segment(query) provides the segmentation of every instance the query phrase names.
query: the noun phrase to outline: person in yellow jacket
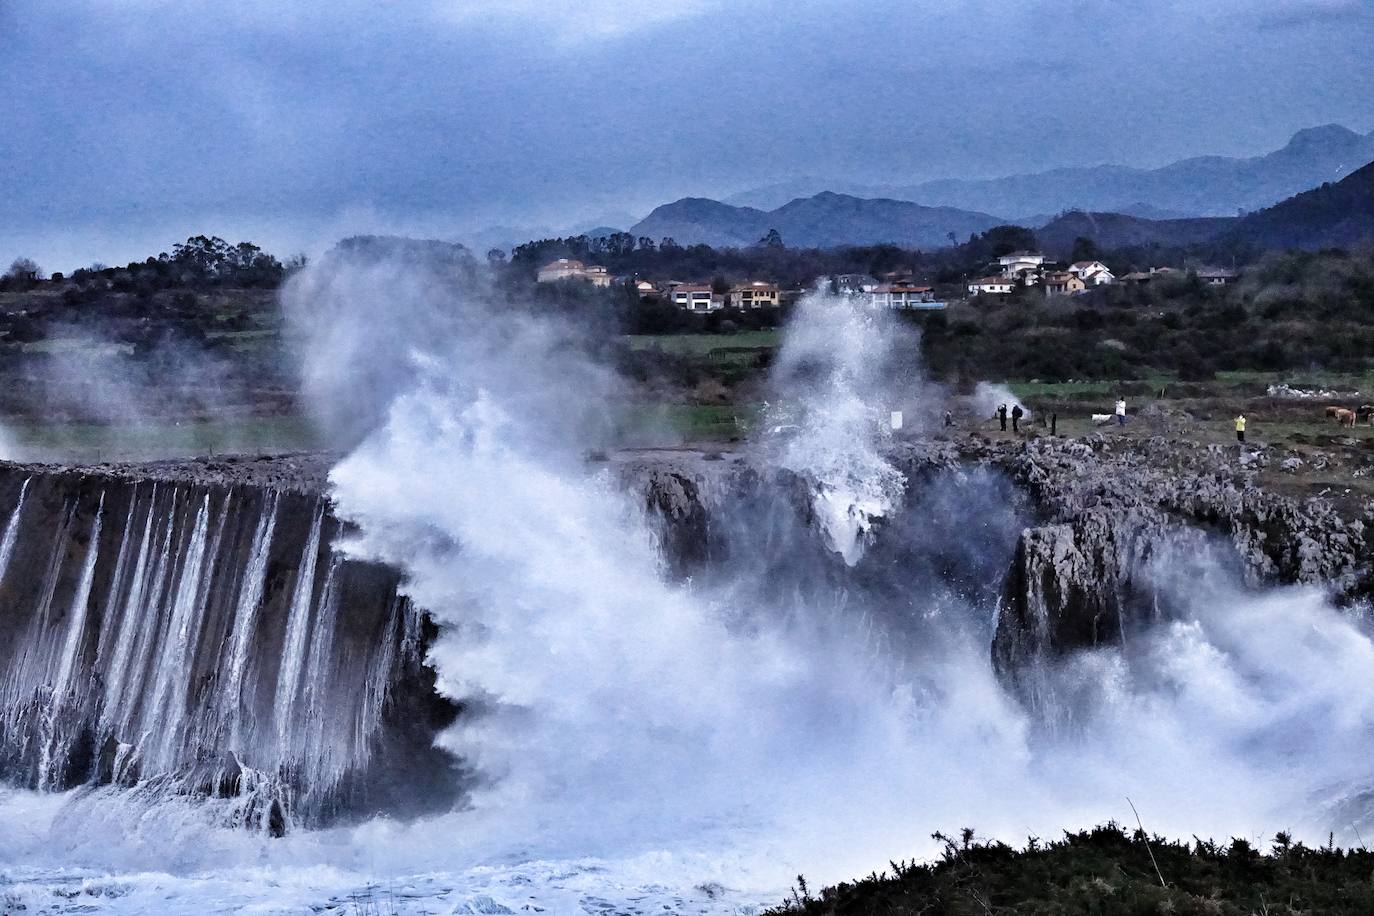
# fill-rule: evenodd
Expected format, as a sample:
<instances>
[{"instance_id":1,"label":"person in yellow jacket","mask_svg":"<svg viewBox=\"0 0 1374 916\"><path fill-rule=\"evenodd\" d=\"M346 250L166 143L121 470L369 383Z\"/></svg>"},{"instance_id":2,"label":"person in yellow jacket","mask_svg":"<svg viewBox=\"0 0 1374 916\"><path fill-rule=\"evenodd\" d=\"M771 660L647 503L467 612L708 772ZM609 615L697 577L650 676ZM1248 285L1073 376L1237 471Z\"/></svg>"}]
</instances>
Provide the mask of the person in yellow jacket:
<instances>
[{"instance_id":1,"label":"person in yellow jacket","mask_svg":"<svg viewBox=\"0 0 1374 916\"><path fill-rule=\"evenodd\" d=\"M1245 415L1241 414L1234 419L1237 441L1244 444L1245 440L1245 433L1247 421Z\"/></svg>"}]
</instances>

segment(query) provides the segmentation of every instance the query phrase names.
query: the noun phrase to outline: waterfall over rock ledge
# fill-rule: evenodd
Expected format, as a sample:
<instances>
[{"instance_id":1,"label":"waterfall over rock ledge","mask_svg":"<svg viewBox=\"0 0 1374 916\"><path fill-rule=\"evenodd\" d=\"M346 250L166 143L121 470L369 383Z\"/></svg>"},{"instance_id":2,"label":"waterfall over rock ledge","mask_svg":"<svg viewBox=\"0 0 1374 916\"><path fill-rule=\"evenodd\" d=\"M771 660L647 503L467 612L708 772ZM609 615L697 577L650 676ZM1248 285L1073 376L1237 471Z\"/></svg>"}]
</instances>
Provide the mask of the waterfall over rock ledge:
<instances>
[{"instance_id":1,"label":"waterfall over rock ledge","mask_svg":"<svg viewBox=\"0 0 1374 916\"><path fill-rule=\"evenodd\" d=\"M398 590L398 573L381 565L346 559L333 548L343 529L319 491L221 479L208 483L189 477L0 466L0 781L45 791L110 784L155 795L219 799L229 823L274 834L379 813L414 814L427 804L450 805L461 784L456 762L432 746L433 736L455 716L455 708L437 696L423 655L434 629Z\"/></svg>"}]
</instances>

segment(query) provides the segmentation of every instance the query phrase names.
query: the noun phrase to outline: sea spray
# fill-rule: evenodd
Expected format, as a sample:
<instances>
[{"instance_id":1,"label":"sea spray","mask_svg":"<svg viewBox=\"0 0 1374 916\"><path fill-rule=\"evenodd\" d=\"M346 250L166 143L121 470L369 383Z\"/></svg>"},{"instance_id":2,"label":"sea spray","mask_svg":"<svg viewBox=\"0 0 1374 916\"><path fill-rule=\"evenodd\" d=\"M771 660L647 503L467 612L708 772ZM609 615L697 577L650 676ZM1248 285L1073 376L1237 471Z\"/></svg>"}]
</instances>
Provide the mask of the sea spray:
<instances>
[{"instance_id":1,"label":"sea spray","mask_svg":"<svg viewBox=\"0 0 1374 916\"><path fill-rule=\"evenodd\" d=\"M779 464L804 476L813 486L813 506L831 547L850 567L859 561L875 521L892 513L901 503L906 485L901 473L889 460L893 435L892 413L920 400L913 362L918 352L919 339L892 318L888 310L870 308L854 298L812 293L802 299L786 332L769 381L776 398L775 419L794 418L797 432L784 440L776 455Z\"/></svg>"}]
</instances>

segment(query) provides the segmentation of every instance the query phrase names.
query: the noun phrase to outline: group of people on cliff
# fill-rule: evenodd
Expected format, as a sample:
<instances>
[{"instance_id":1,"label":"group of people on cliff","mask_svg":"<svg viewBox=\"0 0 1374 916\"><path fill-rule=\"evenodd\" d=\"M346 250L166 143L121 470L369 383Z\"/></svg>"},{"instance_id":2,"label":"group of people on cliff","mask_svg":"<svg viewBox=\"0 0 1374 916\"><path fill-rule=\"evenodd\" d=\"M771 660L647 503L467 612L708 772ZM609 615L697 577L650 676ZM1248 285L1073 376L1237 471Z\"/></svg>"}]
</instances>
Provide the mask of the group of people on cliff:
<instances>
[{"instance_id":1,"label":"group of people on cliff","mask_svg":"<svg viewBox=\"0 0 1374 916\"><path fill-rule=\"evenodd\" d=\"M1009 411L1007 403L1002 403L997 407L996 414L1002 432L1008 431L1008 418L1013 433L1020 433L1020 421L1026 414L1020 403L1013 404ZM1118 426L1124 427L1127 423L1127 405L1124 398L1117 397L1114 407L1114 417ZM1243 444L1246 440L1247 419L1243 412L1235 417L1233 421L1237 441ZM1057 414L1052 414L1050 419L1051 435L1057 435ZM946 427L953 425L952 413L946 411L945 422Z\"/></svg>"}]
</instances>

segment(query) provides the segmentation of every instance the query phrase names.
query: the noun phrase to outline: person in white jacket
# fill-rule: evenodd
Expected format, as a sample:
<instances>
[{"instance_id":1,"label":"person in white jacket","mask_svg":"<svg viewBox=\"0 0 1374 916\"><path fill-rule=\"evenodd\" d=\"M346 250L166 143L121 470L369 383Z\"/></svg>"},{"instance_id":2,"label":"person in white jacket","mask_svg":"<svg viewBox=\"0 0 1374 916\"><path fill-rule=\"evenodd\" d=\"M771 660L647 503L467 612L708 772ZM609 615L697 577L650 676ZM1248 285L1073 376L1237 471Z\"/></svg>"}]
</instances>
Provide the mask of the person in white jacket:
<instances>
[{"instance_id":1,"label":"person in white jacket","mask_svg":"<svg viewBox=\"0 0 1374 916\"><path fill-rule=\"evenodd\" d=\"M1123 426L1126 424L1126 403L1124 398L1118 398L1115 407L1115 414L1117 419L1118 425Z\"/></svg>"}]
</instances>

